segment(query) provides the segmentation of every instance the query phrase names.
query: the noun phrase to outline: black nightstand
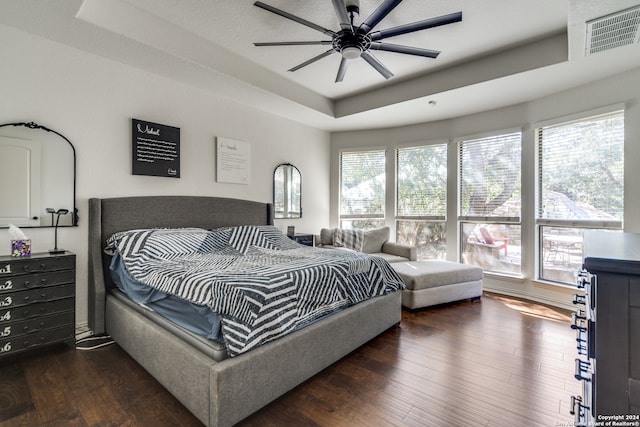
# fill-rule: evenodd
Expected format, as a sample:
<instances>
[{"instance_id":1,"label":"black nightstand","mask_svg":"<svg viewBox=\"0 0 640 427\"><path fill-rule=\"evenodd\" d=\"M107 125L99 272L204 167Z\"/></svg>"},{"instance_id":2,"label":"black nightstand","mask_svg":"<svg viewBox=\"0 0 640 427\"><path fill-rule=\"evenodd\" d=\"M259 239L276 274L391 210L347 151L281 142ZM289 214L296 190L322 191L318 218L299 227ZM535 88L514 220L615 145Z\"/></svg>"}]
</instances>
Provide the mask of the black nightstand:
<instances>
[{"instance_id":1,"label":"black nightstand","mask_svg":"<svg viewBox=\"0 0 640 427\"><path fill-rule=\"evenodd\" d=\"M315 247L315 236L312 234L300 233L296 233L296 234L292 236L287 236L290 238L300 244L313 247L314 245Z\"/></svg>"},{"instance_id":2,"label":"black nightstand","mask_svg":"<svg viewBox=\"0 0 640 427\"><path fill-rule=\"evenodd\" d=\"M75 271L76 263L75 254L68 252L60 254L37 253L27 257L0 256L0 358L50 344L64 342L71 346L75 345Z\"/></svg>"}]
</instances>

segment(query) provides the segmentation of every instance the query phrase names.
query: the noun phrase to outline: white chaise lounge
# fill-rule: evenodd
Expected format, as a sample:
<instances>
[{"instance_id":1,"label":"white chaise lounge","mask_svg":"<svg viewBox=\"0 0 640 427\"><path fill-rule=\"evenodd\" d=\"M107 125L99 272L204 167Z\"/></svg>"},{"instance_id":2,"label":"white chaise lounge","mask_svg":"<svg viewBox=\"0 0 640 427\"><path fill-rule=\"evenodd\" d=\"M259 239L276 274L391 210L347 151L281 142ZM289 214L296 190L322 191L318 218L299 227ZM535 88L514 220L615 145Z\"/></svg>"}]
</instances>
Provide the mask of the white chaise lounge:
<instances>
[{"instance_id":1,"label":"white chaise lounge","mask_svg":"<svg viewBox=\"0 0 640 427\"><path fill-rule=\"evenodd\" d=\"M477 300L481 299L483 284L483 271L479 267L442 260L424 260L392 263L392 266L404 280L407 287L402 293L402 305L409 309L417 309L445 303L468 299Z\"/></svg>"}]
</instances>

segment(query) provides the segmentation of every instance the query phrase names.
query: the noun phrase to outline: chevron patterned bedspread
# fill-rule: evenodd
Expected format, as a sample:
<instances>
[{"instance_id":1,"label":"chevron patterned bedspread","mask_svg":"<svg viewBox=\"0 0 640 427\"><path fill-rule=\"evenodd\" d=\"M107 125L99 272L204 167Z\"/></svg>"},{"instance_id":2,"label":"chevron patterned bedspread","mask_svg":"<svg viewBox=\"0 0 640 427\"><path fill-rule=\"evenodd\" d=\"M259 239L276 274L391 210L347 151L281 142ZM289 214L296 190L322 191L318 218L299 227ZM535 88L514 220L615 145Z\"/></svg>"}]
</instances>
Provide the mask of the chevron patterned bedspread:
<instances>
[{"instance_id":1,"label":"chevron patterned bedspread","mask_svg":"<svg viewBox=\"0 0 640 427\"><path fill-rule=\"evenodd\" d=\"M381 296L404 288L404 282L384 259L357 252L320 249L301 245L288 238L274 226L241 226L209 230L192 228L182 229L156 229L134 230L115 234L108 239L106 250L119 252L130 275L140 282L169 294L175 295L196 304L208 306L221 317L223 334L229 355L235 356L307 325L326 314L377 296Z\"/></svg>"}]
</instances>

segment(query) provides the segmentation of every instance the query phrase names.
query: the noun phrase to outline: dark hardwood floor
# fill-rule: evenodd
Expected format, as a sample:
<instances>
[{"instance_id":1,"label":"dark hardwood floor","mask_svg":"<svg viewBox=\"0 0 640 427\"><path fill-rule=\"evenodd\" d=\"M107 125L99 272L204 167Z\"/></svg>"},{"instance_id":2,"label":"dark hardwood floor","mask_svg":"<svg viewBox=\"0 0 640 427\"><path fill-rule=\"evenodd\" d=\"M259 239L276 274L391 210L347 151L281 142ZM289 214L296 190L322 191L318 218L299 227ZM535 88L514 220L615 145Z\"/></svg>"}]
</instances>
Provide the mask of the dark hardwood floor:
<instances>
[{"instance_id":1,"label":"dark hardwood floor","mask_svg":"<svg viewBox=\"0 0 640 427\"><path fill-rule=\"evenodd\" d=\"M569 413L570 395L579 393L579 383L573 379L574 360L576 356L575 333L569 328L570 312L492 294L485 294L481 302L462 302L417 312L403 312L401 325L386 332L323 371L242 422L241 426L544 426L574 425ZM0 426L197 426L202 424L116 345L90 351L77 351L58 347L25 357L0 362Z\"/></svg>"}]
</instances>

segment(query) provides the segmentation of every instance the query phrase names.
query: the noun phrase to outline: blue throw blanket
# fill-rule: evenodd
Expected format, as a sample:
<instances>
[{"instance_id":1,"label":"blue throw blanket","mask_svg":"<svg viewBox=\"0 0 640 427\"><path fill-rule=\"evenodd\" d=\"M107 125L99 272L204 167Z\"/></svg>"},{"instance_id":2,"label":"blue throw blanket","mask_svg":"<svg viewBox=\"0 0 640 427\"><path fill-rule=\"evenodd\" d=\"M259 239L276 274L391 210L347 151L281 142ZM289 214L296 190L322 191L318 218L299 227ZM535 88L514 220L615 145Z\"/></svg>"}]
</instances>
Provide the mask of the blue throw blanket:
<instances>
[{"instance_id":1,"label":"blue throw blanket","mask_svg":"<svg viewBox=\"0 0 640 427\"><path fill-rule=\"evenodd\" d=\"M403 281L384 259L359 252L327 250L300 245L288 238L273 226L243 226L211 230L197 229L157 229L135 230L113 234L107 241L107 250L118 250L130 275L138 281L168 294L175 295L196 304L207 306L221 317L223 334L229 355L235 356L307 325L327 314L370 298L387 294L404 288Z\"/></svg>"}]
</instances>

